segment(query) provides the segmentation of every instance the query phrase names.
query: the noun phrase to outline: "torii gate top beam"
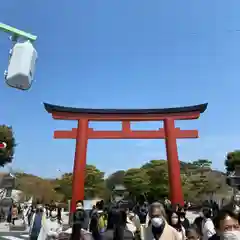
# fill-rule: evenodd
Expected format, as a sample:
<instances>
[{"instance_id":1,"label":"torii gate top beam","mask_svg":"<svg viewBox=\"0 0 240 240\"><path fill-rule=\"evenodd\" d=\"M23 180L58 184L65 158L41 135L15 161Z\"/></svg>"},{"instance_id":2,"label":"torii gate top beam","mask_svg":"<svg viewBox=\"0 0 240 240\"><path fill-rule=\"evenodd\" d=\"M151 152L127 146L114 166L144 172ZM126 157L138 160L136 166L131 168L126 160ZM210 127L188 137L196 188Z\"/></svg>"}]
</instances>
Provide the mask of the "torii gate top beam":
<instances>
[{"instance_id":1,"label":"torii gate top beam","mask_svg":"<svg viewBox=\"0 0 240 240\"><path fill-rule=\"evenodd\" d=\"M206 110L208 103L198 105L183 107L170 108L154 109L98 109L80 108L76 108L60 106L44 103L44 106L47 112L51 113L54 119L65 120L77 120L83 118L85 118L91 121L122 121L126 120L131 121L159 121L163 120L167 118L173 118L176 120L186 120L195 119L199 118L200 114Z\"/></svg>"}]
</instances>

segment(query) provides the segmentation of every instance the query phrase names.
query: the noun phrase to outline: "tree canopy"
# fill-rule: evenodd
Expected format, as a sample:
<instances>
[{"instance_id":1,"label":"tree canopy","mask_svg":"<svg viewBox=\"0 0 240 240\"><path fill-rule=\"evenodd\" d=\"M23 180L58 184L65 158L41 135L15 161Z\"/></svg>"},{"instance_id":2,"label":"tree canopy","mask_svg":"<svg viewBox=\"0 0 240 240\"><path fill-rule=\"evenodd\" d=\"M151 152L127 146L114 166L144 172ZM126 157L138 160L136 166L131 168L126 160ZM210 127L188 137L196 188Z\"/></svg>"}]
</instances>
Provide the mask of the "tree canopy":
<instances>
[{"instance_id":1,"label":"tree canopy","mask_svg":"<svg viewBox=\"0 0 240 240\"><path fill-rule=\"evenodd\" d=\"M229 173L234 172L237 165L239 165L240 167L240 150L235 150L235 151L227 153L227 155L225 161L225 165L227 173Z\"/></svg>"},{"instance_id":2,"label":"tree canopy","mask_svg":"<svg viewBox=\"0 0 240 240\"><path fill-rule=\"evenodd\" d=\"M85 197L88 198L93 198L99 196L103 197L105 185L104 178L104 173L102 172L94 166L92 165L88 165L86 166L85 179ZM73 174L71 173L65 173L58 180L57 178L55 182L53 182L55 191L63 196L63 200L66 200L71 199L72 189L72 180Z\"/></svg>"},{"instance_id":3,"label":"tree canopy","mask_svg":"<svg viewBox=\"0 0 240 240\"><path fill-rule=\"evenodd\" d=\"M15 142L14 134L12 129L13 128L5 125L0 125L0 142L5 142L7 145L5 149L0 149L0 166L2 167L6 165L7 163L11 163L13 159L14 153L14 149L16 145Z\"/></svg>"},{"instance_id":4,"label":"tree canopy","mask_svg":"<svg viewBox=\"0 0 240 240\"><path fill-rule=\"evenodd\" d=\"M136 198L141 198L143 195L150 199L160 199L168 195L169 188L168 183L167 161L163 160L152 160L138 168L132 168L125 171L118 171L105 178L104 177L104 173L93 165L87 165L85 179L85 199L102 198L109 199L114 185L124 185L129 193ZM226 184L226 178L225 174L211 169L211 161L201 159L193 162L180 162L181 168L181 174L183 190L185 198L191 201L198 201L217 193L225 196L230 188ZM46 203L52 200L58 200L64 202L71 199L72 183L72 173L64 173L59 179L43 179L39 177L23 173L17 174L18 189L23 190L28 196L32 195L39 199L43 199ZM207 163L203 166L203 162Z\"/></svg>"}]
</instances>

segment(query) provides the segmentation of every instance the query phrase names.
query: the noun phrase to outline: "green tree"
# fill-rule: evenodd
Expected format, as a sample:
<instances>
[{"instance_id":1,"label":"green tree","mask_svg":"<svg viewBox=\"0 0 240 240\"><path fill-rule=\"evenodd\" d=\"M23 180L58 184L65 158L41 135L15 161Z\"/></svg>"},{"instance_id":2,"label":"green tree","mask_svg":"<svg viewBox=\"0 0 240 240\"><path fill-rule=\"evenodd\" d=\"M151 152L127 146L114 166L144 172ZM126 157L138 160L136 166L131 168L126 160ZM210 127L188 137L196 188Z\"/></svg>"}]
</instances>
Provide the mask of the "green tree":
<instances>
[{"instance_id":1,"label":"green tree","mask_svg":"<svg viewBox=\"0 0 240 240\"><path fill-rule=\"evenodd\" d=\"M112 191L115 185L121 184L119 185L124 185L124 177L125 171L121 170L115 172L109 176L108 177L105 181L105 188L103 197L105 201L109 201L110 200L112 195Z\"/></svg>"},{"instance_id":2,"label":"green tree","mask_svg":"<svg viewBox=\"0 0 240 240\"><path fill-rule=\"evenodd\" d=\"M207 169L211 168L212 162L210 160L204 159L198 159L200 160L192 161L194 162L190 163L198 169Z\"/></svg>"},{"instance_id":3,"label":"green tree","mask_svg":"<svg viewBox=\"0 0 240 240\"><path fill-rule=\"evenodd\" d=\"M71 173L64 173L61 177L60 179L56 179L55 186L55 191L59 193L63 196L63 200L66 201L70 199L71 199L72 193L72 178L73 174Z\"/></svg>"},{"instance_id":4,"label":"green tree","mask_svg":"<svg viewBox=\"0 0 240 240\"><path fill-rule=\"evenodd\" d=\"M117 171L110 175L106 180L106 187L111 191L115 185L124 185L124 179L125 171L121 170L120 170L118 171Z\"/></svg>"},{"instance_id":5,"label":"green tree","mask_svg":"<svg viewBox=\"0 0 240 240\"><path fill-rule=\"evenodd\" d=\"M235 171L236 166L239 165L240 165L240 150L235 150L235 151L227 153L226 159L225 160L225 164L226 170L228 174Z\"/></svg>"},{"instance_id":6,"label":"green tree","mask_svg":"<svg viewBox=\"0 0 240 240\"><path fill-rule=\"evenodd\" d=\"M208 194L212 194L219 190L222 186L223 184L221 180L221 178L218 178L213 175L215 174L209 174L206 178L206 183L203 188L203 193Z\"/></svg>"},{"instance_id":7,"label":"green tree","mask_svg":"<svg viewBox=\"0 0 240 240\"><path fill-rule=\"evenodd\" d=\"M195 197L199 197L198 198L204 193L205 193L206 186L208 183L208 181L206 175L203 175L195 174L191 176L191 179L190 179L188 184L189 188L189 192L194 193Z\"/></svg>"},{"instance_id":8,"label":"green tree","mask_svg":"<svg viewBox=\"0 0 240 240\"><path fill-rule=\"evenodd\" d=\"M193 162L191 163L196 167L193 169L191 169L190 173L191 173L187 181L187 184L184 186L186 191L185 192L187 196L188 194L187 198L192 200L195 199L195 200L203 198L209 197L209 194L213 195L213 194L221 189L222 192L223 186L222 188L223 184L225 189L226 189L226 187L224 181L222 181L222 174L211 169L211 161L205 159L201 159Z\"/></svg>"},{"instance_id":9,"label":"green tree","mask_svg":"<svg viewBox=\"0 0 240 240\"><path fill-rule=\"evenodd\" d=\"M195 161L194 161L191 163L193 167L192 169L190 168L189 170L190 174L200 174L199 179L199 180L204 182L205 178L206 178L206 174L204 173L209 173L207 172L211 171L211 167L212 163L210 160L204 159L200 159Z\"/></svg>"},{"instance_id":10,"label":"green tree","mask_svg":"<svg viewBox=\"0 0 240 240\"><path fill-rule=\"evenodd\" d=\"M104 182L104 173L102 172L94 166L92 165L86 165L85 178L85 198L92 198L100 196L104 195L103 194L105 185ZM71 173L66 173L61 176L61 178L56 180L55 189L56 191L64 196L64 201L71 199L72 193L72 180L73 174Z\"/></svg>"},{"instance_id":11,"label":"green tree","mask_svg":"<svg viewBox=\"0 0 240 240\"><path fill-rule=\"evenodd\" d=\"M105 182L104 181L104 172L102 172L93 165L88 165L86 166L85 181L85 196L86 198L101 197L104 195Z\"/></svg>"},{"instance_id":12,"label":"green tree","mask_svg":"<svg viewBox=\"0 0 240 240\"><path fill-rule=\"evenodd\" d=\"M163 160L153 160L148 163L143 165L141 168L141 170L145 170L146 171L149 178L149 183L150 181L148 195L153 199L159 199L164 197L168 195L168 174L167 161Z\"/></svg>"},{"instance_id":13,"label":"green tree","mask_svg":"<svg viewBox=\"0 0 240 240\"><path fill-rule=\"evenodd\" d=\"M16 146L15 141L14 134L12 129L13 128L5 125L1 125L0 128L0 142L4 142L8 145L7 146L5 149L0 149L0 166L2 167L9 163L11 163L13 159L15 146Z\"/></svg>"},{"instance_id":14,"label":"green tree","mask_svg":"<svg viewBox=\"0 0 240 240\"><path fill-rule=\"evenodd\" d=\"M149 190L149 183L150 185L149 177L146 170L141 169L137 168L133 168L126 171L124 177L124 185L128 190L130 193L136 197L140 196L140 195L148 192Z\"/></svg>"}]
</instances>

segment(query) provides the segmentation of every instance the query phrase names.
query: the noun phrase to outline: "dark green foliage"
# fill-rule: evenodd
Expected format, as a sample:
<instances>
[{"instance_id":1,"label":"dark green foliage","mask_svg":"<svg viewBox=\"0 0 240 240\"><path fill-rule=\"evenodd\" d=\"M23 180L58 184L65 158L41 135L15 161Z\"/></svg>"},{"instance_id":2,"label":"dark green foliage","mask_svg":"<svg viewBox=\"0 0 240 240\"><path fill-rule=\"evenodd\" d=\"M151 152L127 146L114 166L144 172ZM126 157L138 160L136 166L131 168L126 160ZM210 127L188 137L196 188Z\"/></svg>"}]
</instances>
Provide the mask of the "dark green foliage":
<instances>
[{"instance_id":1,"label":"dark green foliage","mask_svg":"<svg viewBox=\"0 0 240 240\"><path fill-rule=\"evenodd\" d=\"M236 150L232 152L230 152L228 153L225 160L225 165L227 173L229 173L235 171L235 167L238 165L240 165L240 150Z\"/></svg>"},{"instance_id":2,"label":"dark green foliage","mask_svg":"<svg viewBox=\"0 0 240 240\"><path fill-rule=\"evenodd\" d=\"M1 125L0 128L0 142L5 142L7 145L6 149L0 149L0 166L2 167L6 165L7 163L11 163L13 159L14 153L14 149L16 145L15 142L14 134L12 129L13 128L5 125Z\"/></svg>"}]
</instances>

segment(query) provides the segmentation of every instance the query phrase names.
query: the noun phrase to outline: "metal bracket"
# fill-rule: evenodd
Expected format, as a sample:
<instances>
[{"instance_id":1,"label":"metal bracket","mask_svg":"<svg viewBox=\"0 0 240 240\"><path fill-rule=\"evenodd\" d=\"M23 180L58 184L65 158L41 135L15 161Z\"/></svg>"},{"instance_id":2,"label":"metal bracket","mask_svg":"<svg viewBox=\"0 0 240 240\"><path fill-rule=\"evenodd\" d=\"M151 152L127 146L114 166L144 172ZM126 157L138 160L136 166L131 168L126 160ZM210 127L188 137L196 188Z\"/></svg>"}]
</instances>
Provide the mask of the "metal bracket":
<instances>
[{"instance_id":1,"label":"metal bracket","mask_svg":"<svg viewBox=\"0 0 240 240\"><path fill-rule=\"evenodd\" d=\"M0 23L0 30L4 31L5 32L10 33L11 37L11 41L16 41L16 43L19 38L20 38L28 40L32 42L36 41L37 38L38 37L29 33L27 33L23 31L10 26L3 23Z\"/></svg>"}]
</instances>

